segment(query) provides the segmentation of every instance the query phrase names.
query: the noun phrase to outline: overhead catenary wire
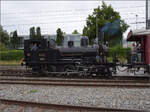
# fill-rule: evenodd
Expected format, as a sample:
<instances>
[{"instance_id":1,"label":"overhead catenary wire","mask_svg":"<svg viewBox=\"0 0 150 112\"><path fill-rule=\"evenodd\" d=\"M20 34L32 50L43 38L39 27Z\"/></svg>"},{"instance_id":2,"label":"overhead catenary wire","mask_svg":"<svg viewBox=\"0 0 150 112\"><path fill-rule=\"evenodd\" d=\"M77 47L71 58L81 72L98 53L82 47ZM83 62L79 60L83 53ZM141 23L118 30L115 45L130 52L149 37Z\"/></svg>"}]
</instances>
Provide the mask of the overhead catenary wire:
<instances>
[{"instance_id":1,"label":"overhead catenary wire","mask_svg":"<svg viewBox=\"0 0 150 112\"><path fill-rule=\"evenodd\" d=\"M76 25L76 26L69 24L71 25L64 25L66 26L62 25L64 26L60 25L62 26L58 26L51 28L52 27L47 26L47 25L47 24L42 24L42 25L36 24L33 25L33 26L37 27L35 26L40 26L41 28L42 33L50 33L50 31L54 33L55 33L57 28L59 27L65 31L67 29L71 30L71 28L73 32L74 29L83 29L81 28L80 27ZM18 26L19 29L17 30L19 33L20 34L29 34L29 28L32 27L32 25L29 25L31 26L27 25L25 26L27 27L23 26ZM146 22L143 22L145 21L141 22L135 23L137 22L131 24L133 24L133 25L137 24L142 24ZM144 26L140 25L142 26L140 27L145 27L145 24ZM48 27L43 26L44 25L46 25L46 26ZM81 25L84 26L84 25L85 24Z\"/></svg>"},{"instance_id":2,"label":"overhead catenary wire","mask_svg":"<svg viewBox=\"0 0 150 112\"><path fill-rule=\"evenodd\" d=\"M65 13L61 15L63 15L64 16L60 17L61 14L57 15L58 14L56 14L52 16L49 15L43 16L41 14L37 16L33 15L23 15L24 16L22 18L28 17L30 17L23 20L25 21L26 19L26 21L33 20L31 19L36 18L37 20L37 18L41 20L41 18L46 19L48 18L46 17L56 18L54 17L64 18L68 16L66 15L71 16L82 16L84 15L80 13L76 15L76 13L66 14ZM55 12L61 12L62 11L62 12L66 11L70 11L68 12L73 11L87 11L87 9L76 9L72 10L53 10ZM14 19L14 21L17 20L21 20L21 18L20 18L18 17L12 16L14 17L2 17L6 19L11 19L12 22ZM134 6L136 7L132 7L130 8L141 7L145 7L143 6ZM123 19L135 19L133 18L124 18L123 16ZM121 8L128 8L126 7L118 7ZM21 12L21 14L24 14L24 12ZM36 13L34 12L29 12L32 13ZM9 13L7 13L5 14L11 14ZM12 14L15 14L15 13L11 13ZM16 13L16 14L18 14L18 12ZM22 15L19 15L21 17ZM89 10L91 10L90 8ZM37 12L36 14L38 14ZM140 19L139 17L138 19Z\"/></svg>"},{"instance_id":3,"label":"overhead catenary wire","mask_svg":"<svg viewBox=\"0 0 150 112\"><path fill-rule=\"evenodd\" d=\"M62 12L66 12L77 11L84 11L93 10L96 8L91 8L89 9L76 9L62 10L64 9L58 10L49 10L41 11L37 12L39 11L35 11L29 12L30 11L26 12L15 12L5 13L1 13L1 15L5 15L14 14L20 14L18 13L22 14L26 14L25 13L27 14L32 13L30 14L39 13L50 13L55 12L53 13L60 12L58 13ZM117 9L121 9L132 8L130 9L134 8L143 7L146 7L142 5L142 6L126 7L112 7Z\"/></svg>"},{"instance_id":4,"label":"overhead catenary wire","mask_svg":"<svg viewBox=\"0 0 150 112\"><path fill-rule=\"evenodd\" d=\"M4 20L3 19L3 24L5 28L8 27L12 27L19 29L16 27L22 27L22 30L24 30L23 26L24 27L36 26L40 26L47 25L45 26L49 27L49 25L65 23L71 24L72 23L82 23L86 21L86 20L83 19L79 20L70 20L71 17L74 16L84 16L85 14L89 14L90 10L91 11L91 13L94 8L89 8L83 9L82 7L82 9L60 10L48 10L32 11L27 12L23 11L16 12L2 13L0 14L2 15ZM146 6L141 5L130 7L132 6L118 7L113 7L113 4L112 6L118 13L118 10L130 9L132 10L132 9L141 7L142 9ZM60 18L65 19L68 17L70 17L69 20L68 19L63 21L53 21L49 20L49 21L40 22L39 20L48 20L50 18L56 18L56 17ZM128 18L122 17L123 20L127 21L128 25L129 24L131 23L133 25L137 23L131 22L131 19L133 22L135 18L134 17L130 17ZM10 20L15 22L15 20L17 21L17 24L9 24L5 22L6 19L10 19ZM144 17L139 17L138 19L139 21L140 22L136 24L144 24L144 21L141 21L146 18ZM123 15L127 15L126 14L130 15L134 13L133 11L128 13L123 13L126 11L123 11L119 14ZM146 14L142 12L141 12L137 14ZM23 23L21 22L22 18L24 18ZM18 15L18 18L17 16L15 17L14 15ZM68 26L70 26L65 24L64 26ZM128 21L129 19L130 21L129 23ZM21 21L18 21L16 20L20 20ZM32 14L34 15L29 15ZM12 16L14 17L9 17ZM30 24L29 22L30 19ZM31 21L33 20L34 22ZM73 24L72 27L74 26ZM46 28L49 29L51 28ZM64 27L66 28L68 27ZM29 18L26 18L27 17ZM33 19L34 18L36 19ZM38 22L35 22L36 21Z\"/></svg>"},{"instance_id":5,"label":"overhead catenary wire","mask_svg":"<svg viewBox=\"0 0 150 112\"><path fill-rule=\"evenodd\" d=\"M21 17L23 16L20 15L19 17L12 16L14 17L1 17L6 19L4 20L8 19L11 19L11 21L15 21L16 20L18 22L17 20L23 21L22 20L22 17L25 22L26 21L33 20L33 18L36 18L36 20L40 20L45 19L53 18L57 17L62 18L67 18L69 15L69 17L76 16L76 17L79 16L77 17L84 16L83 14L79 13L80 14L75 15L77 14L63 14L61 17L61 14L57 15L57 14L54 16L47 15L45 16L39 15L37 16L33 15L35 16L29 15L27 15L27 17L28 17L30 18L25 18L26 16ZM131 20L136 19L134 17L130 18L126 18L122 17L123 21L124 20L126 19L127 20L125 21L130 20L133 19ZM145 17L140 17L137 19L145 19ZM130 14L129 12L128 14ZM131 14L133 14L132 12Z\"/></svg>"},{"instance_id":6,"label":"overhead catenary wire","mask_svg":"<svg viewBox=\"0 0 150 112\"><path fill-rule=\"evenodd\" d=\"M13 15L14 16L8 16L2 15L3 19L5 16L5 18L9 18L13 19L14 18L18 18L19 16L24 17L30 17L34 18L41 17L39 18L44 17L56 17L65 16L63 17L72 16L79 16L80 14L80 16L89 14L89 12L85 13L81 12L83 13L79 12L74 13L76 12L73 13L71 12L69 13L59 13L51 14L53 13L47 14L47 13L44 15L40 13L37 13L33 15L29 15L19 14L17 16ZM131 13L132 15L135 14L137 13L132 13L133 12L127 13L125 13L121 12L121 16L123 16L130 15L131 17ZM143 12L136 12L139 14L146 14Z\"/></svg>"},{"instance_id":7,"label":"overhead catenary wire","mask_svg":"<svg viewBox=\"0 0 150 112\"><path fill-rule=\"evenodd\" d=\"M80 19L78 20L74 19L76 20L65 21L67 20L63 21L49 21L42 23L37 22L37 23L27 23L30 24L38 24L39 23L40 24L44 24L49 23L47 24L53 23L51 24L57 23L61 23L70 22L74 22L85 21L87 20ZM121 18L127 22L129 19L131 22L131 19L133 20L137 19L134 17L132 18ZM13 26L17 24L6 24L8 25L3 24L3 26ZM141 17L139 18L138 19L139 20L147 19L144 17ZM43 21L43 19L40 19L40 21ZM23 24L18 24L21 25L25 25ZM23 21L21 20L20 20L21 22ZM45 20L47 20L46 18ZM17 22L19 22L18 20ZM15 20L14 19L14 21L15 21ZM26 24L26 23L25 22L25 24Z\"/></svg>"},{"instance_id":8,"label":"overhead catenary wire","mask_svg":"<svg viewBox=\"0 0 150 112\"><path fill-rule=\"evenodd\" d=\"M21 24L15 24L7 25L3 25L4 27L8 26L7 27L13 26L24 25L31 25L40 24L38 25L45 24L50 24L63 23L69 23L78 22L82 22L86 20L80 20L78 21L65 21L53 22L54 21L50 22L45 22L41 23L43 22L39 23L35 23Z\"/></svg>"},{"instance_id":9,"label":"overhead catenary wire","mask_svg":"<svg viewBox=\"0 0 150 112\"><path fill-rule=\"evenodd\" d=\"M80 22L87 21L85 20L80 20L76 21L65 21L53 22L54 21L50 22L45 22L41 23L43 22L39 23L34 23L20 24L14 24L6 25L2 25L3 27L7 27L18 26L22 25L23 26L30 25L34 25L38 24L39 25L46 24L50 24L63 23L69 23ZM144 23L146 22L144 21L140 21L142 22L136 22L128 23L129 24L135 24L138 23L137 24L141 23L139 24Z\"/></svg>"},{"instance_id":10,"label":"overhead catenary wire","mask_svg":"<svg viewBox=\"0 0 150 112\"><path fill-rule=\"evenodd\" d=\"M19 20L21 16L22 18L29 17L25 19L33 19L36 18L34 19L41 18L39 19L46 18L57 18L55 17L62 18L66 18L70 17L74 16L72 17L77 16L75 17L79 16L78 17L82 16L80 17L87 15L86 13L81 14L81 13L78 14L76 13L72 14L61 14L57 15L59 14L51 15L40 15L42 14L38 15L19 15L19 17L17 16L5 17L7 16L2 16L2 18L14 20ZM125 17L123 17L123 15L128 15L126 14L120 14L122 15L122 18L127 19L132 19L135 17L130 18L129 16L129 18ZM140 14L144 14L142 13L137 13Z\"/></svg>"}]
</instances>

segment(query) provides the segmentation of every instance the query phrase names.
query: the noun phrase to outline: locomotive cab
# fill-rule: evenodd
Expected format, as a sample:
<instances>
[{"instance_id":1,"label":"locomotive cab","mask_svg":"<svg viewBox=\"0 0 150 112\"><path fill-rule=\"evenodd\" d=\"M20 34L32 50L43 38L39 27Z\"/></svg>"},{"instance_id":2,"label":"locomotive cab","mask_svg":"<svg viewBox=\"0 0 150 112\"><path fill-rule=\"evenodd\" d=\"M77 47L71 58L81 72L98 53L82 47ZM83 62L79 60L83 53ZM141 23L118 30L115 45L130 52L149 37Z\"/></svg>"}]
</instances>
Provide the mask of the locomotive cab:
<instances>
[{"instance_id":1,"label":"locomotive cab","mask_svg":"<svg viewBox=\"0 0 150 112\"><path fill-rule=\"evenodd\" d=\"M25 40L24 45L25 49L24 47L24 61L26 62L26 66L31 67L33 71L42 71L42 69L46 69L46 70L48 69L47 65L56 62L56 59L59 58L60 58L60 54L58 50L54 48L54 45L51 45L51 42L46 40L47 39L28 39L30 40Z\"/></svg>"}]
</instances>

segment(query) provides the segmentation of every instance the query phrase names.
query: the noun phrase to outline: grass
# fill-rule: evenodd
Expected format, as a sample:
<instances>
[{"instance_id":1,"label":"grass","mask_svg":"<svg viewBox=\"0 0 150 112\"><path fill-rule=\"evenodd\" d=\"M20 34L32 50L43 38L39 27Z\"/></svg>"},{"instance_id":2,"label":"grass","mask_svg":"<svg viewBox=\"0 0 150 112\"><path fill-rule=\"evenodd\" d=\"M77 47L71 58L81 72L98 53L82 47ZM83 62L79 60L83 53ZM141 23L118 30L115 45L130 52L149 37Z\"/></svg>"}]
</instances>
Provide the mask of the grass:
<instances>
[{"instance_id":1,"label":"grass","mask_svg":"<svg viewBox=\"0 0 150 112\"><path fill-rule=\"evenodd\" d=\"M4 65L9 66L9 65L13 66L14 64L14 66L21 65L21 60L15 61L17 60L5 61L0 60L0 65L6 66Z\"/></svg>"}]
</instances>

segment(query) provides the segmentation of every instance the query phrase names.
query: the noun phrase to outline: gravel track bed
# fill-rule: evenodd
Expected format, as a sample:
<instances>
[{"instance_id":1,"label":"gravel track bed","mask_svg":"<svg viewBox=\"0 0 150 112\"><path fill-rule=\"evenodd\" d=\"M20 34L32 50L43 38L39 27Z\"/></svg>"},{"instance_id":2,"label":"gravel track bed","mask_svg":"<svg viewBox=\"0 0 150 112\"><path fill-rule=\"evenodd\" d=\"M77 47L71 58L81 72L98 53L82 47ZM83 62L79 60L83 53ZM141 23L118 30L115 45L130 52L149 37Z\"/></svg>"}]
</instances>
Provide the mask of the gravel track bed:
<instances>
[{"instance_id":1,"label":"gravel track bed","mask_svg":"<svg viewBox=\"0 0 150 112\"><path fill-rule=\"evenodd\" d=\"M21 107L22 106L14 105L8 105L8 107L2 110L0 110L0 112L17 112L17 109L18 111ZM80 112L82 111L78 111L72 110L74 111L70 110L66 110L56 109L42 109L43 111L41 112L62 112L60 111L65 112ZM28 106L24 108L21 112L36 112L40 109L37 107L28 107ZM3 106L3 104L0 105ZM94 112L93 110L92 112ZM19 110L19 112L20 112L20 111ZM96 110L96 112L97 112L97 111Z\"/></svg>"},{"instance_id":2,"label":"gravel track bed","mask_svg":"<svg viewBox=\"0 0 150 112\"><path fill-rule=\"evenodd\" d=\"M42 86L16 85L12 85L2 84L4 85L0 85L0 98L7 99L17 100L28 101L44 103L63 104L69 105L88 106L93 106L110 108L135 109L150 110L150 89L135 89L117 88L113 88L93 87L95 88L89 87L69 87L49 86Z\"/></svg>"}]
</instances>

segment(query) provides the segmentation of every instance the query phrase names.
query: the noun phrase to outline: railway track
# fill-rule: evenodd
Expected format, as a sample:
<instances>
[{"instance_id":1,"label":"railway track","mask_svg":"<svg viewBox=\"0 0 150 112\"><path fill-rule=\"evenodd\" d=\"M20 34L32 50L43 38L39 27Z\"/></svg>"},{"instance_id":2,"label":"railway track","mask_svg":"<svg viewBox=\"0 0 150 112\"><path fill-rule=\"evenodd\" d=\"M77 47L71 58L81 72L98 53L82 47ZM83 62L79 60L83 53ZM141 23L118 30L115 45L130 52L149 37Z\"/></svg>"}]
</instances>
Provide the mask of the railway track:
<instances>
[{"instance_id":1,"label":"railway track","mask_svg":"<svg viewBox=\"0 0 150 112\"><path fill-rule=\"evenodd\" d=\"M150 77L128 76L114 76L109 79L105 77L99 78L98 80L95 76L95 80L94 77L90 77L85 79L84 77L81 78L77 77L73 79L74 78L55 78L51 76L47 77L37 77L35 74L34 76L30 70L26 71L27 70L0 70L0 84L16 84L33 85L47 85L64 86L85 86L102 87L115 87L138 88L146 88L150 87ZM43 76L45 76L44 74Z\"/></svg>"},{"instance_id":2,"label":"railway track","mask_svg":"<svg viewBox=\"0 0 150 112\"><path fill-rule=\"evenodd\" d=\"M67 111L68 112L73 112L71 111L76 112L148 112L143 110L138 110L122 109L108 108L94 107L86 106L82 106L66 105L56 104L40 103L32 102L24 101L10 100L4 99L0 99L0 104L4 104L0 106L0 111L2 111L8 108L9 108L9 106L15 105L20 106L13 112L21 112L27 110L25 109L29 107L36 108L35 110L32 110L32 112L44 112L48 110L52 110L52 109L56 112L63 112Z\"/></svg>"},{"instance_id":3,"label":"railway track","mask_svg":"<svg viewBox=\"0 0 150 112\"><path fill-rule=\"evenodd\" d=\"M49 75L42 73L44 74L33 74L32 71L33 70L27 69L28 70L24 69L10 69L4 70L6 69L2 70L0 68L0 76L10 76L25 77L40 77L38 76L43 77L43 76L46 77L54 77L52 76L55 74L49 74ZM113 76L113 78L118 79L129 79L133 80L131 79L136 80L134 79L139 80L137 79L142 80L149 80L150 78L150 77L144 76ZM86 77L87 78L91 78L89 79L94 78L98 78L96 77ZM105 77L98 77L101 78L107 78ZM79 77L80 78L86 78L84 77ZM57 75L54 76L55 77L57 77ZM78 77L74 77L74 78L78 78ZM58 77L60 77L59 74Z\"/></svg>"},{"instance_id":4,"label":"railway track","mask_svg":"<svg viewBox=\"0 0 150 112\"><path fill-rule=\"evenodd\" d=\"M26 76L33 76L32 71L31 70L21 69L6 69L8 70L3 69L5 70L0 70L0 76L19 76L17 77L21 76L19 77Z\"/></svg>"},{"instance_id":5,"label":"railway track","mask_svg":"<svg viewBox=\"0 0 150 112\"><path fill-rule=\"evenodd\" d=\"M71 79L67 78L69 79L57 78L39 78L41 79L37 78L32 78L28 77L27 79L27 77L23 78L19 77L20 78L15 77L17 78L12 77L8 78L4 77L0 77L0 84L16 84L33 85L46 85L63 86L85 86L102 87L118 87L135 88L146 88L150 87L150 83L149 80L133 80L129 79L131 80L124 79L126 80L112 79Z\"/></svg>"}]
</instances>

